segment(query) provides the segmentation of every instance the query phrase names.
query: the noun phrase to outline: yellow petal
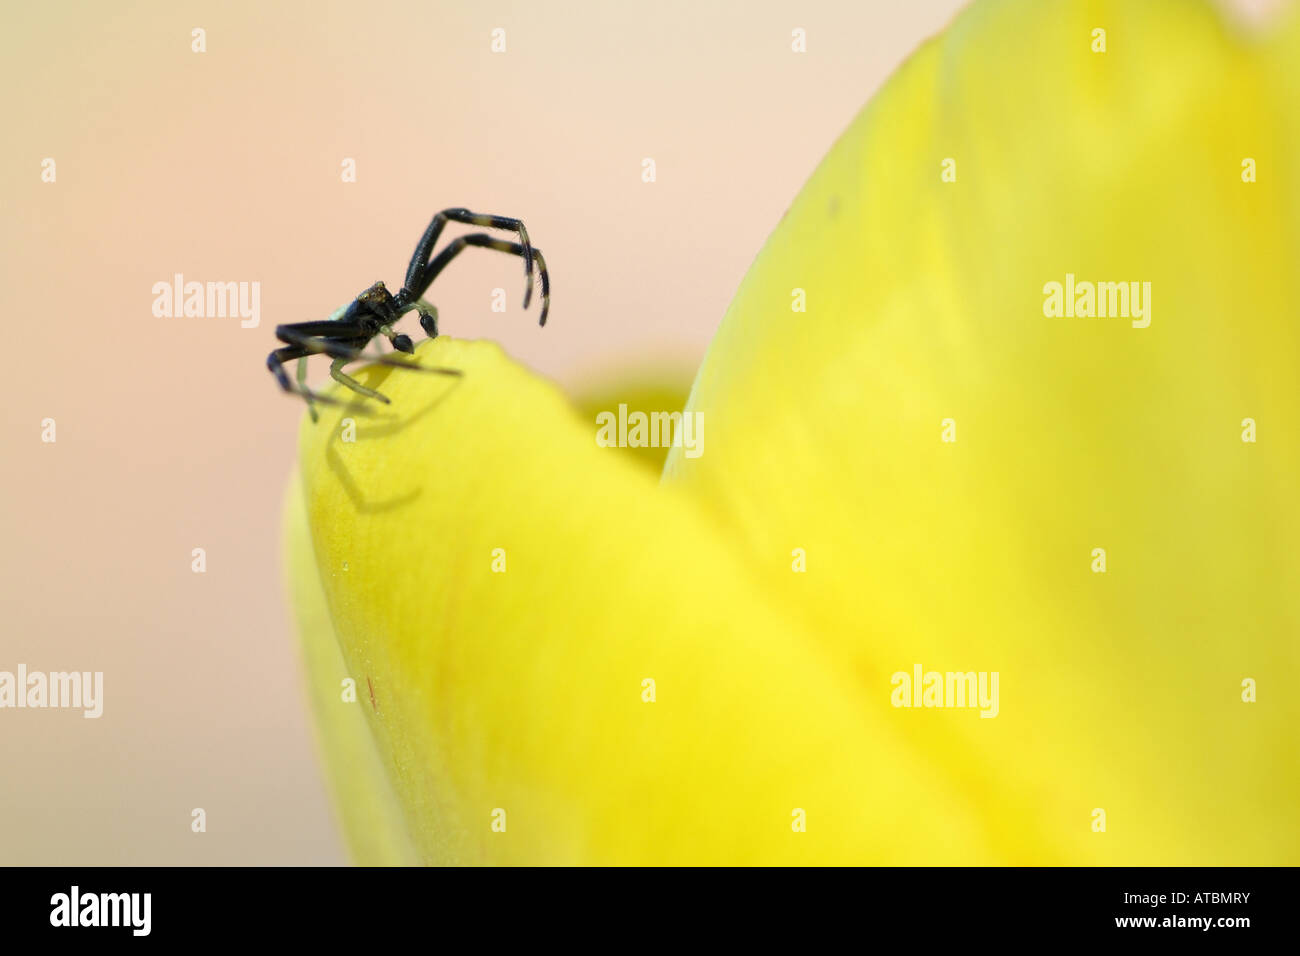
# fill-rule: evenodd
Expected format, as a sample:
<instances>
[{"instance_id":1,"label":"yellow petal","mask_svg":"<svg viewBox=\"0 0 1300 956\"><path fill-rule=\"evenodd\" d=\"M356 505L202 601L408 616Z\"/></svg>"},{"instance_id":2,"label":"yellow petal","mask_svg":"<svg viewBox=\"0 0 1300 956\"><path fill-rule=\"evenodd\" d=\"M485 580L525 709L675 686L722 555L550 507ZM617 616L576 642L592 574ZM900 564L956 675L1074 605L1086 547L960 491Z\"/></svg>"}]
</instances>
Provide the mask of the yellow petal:
<instances>
[{"instance_id":1,"label":"yellow petal","mask_svg":"<svg viewBox=\"0 0 1300 956\"><path fill-rule=\"evenodd\" d=\"M347 668L332 622L312 549L300 477L296 469L286 490L284 539L291 591L318 746L352 860L360 865L408 865L419 862L400 807L360 703L367 700L368 689L362 680L360 687Z\"/></svg>"},{"instance_id":2,"label":"yellow petal","mask_svg":"<svg viewBox=\"0 0 1300 956\"><path fill-rule=\"evenodd\" d=\"M625 406L629 413L680 413L686 404L694 369L687 371L676 367L651 365L643 368L625 370L616 378L609 376L587 382L572 395L574 407L580 417L589 422L598 422L602 414L618 415L620 406ZM657 445L609 446L619 447L656 474L661 472L670 446L663 441Z\"/></svg>"},{"instance_id":3,"label":"yellow petal","mask_svg":"<svg viewBox=\"0 0 1300 956\"><path fill-rule=\"evenodd\" d=\"M326 408L317 426L304 420L300 456L308 526L291 533L311 543L314 562L294 548L299 587L318 574L347 673L375 694L359 703L421 859L439 863L613 863L991 859L985 836L964 808L965 798L897 735L876 726L814 641L748 577L742 560L695 507L624 453L596 446L594 424L578 417L557 389L511 362L493 344L439 339L416 352L422 364L463 369L463 379L449 379L371 367L358 376L393 399L381 418L355 417L355 442L343 441L346 411Z\"/></svg>"},{"instance_id":4,"label":"yellow petal","mask_svg":"<svg viewBox=\"0 0 1300 956\"><path fill-rule=\"evenodd\" d=\"M771 237L739 290L697 380L689 407L710 422L708 453L694 461L672 451L665 476L701 499L762 567L766 588L803 612L802 623L873 704L970 798L1001 859L1034 862L1177 864L1294 863L1300 860L1297 634L1300 630L1300 505L1295 492L1300 465L1300 332L1293 285L1300 256L1300 100L1295 79L1298 30L1258 44L1234 37L1199 3L977 3L906 64L835 145ZM925 670L1001 672L998 718L972 721L968 711L889 708L891 673ZM1151 319L1045 317L1045 285L1069 274L1085 282L1151 282ZM790 573L791 548L807 549L807 574ZM1106 53L1092 52L1093 29L1106 29ZM1258 703L1242 702L1245 679L1257 681ZM1257 182L1242 181L1244 159L1256 160ZM807 313L791 312L796 288L806 292ZM1094 549L1106 549L1107 571L1094 573ZM1246 418L1257 422L1257 442L1243 442ZM1107 831L1093 832L1094 810L1106 811ZM956 181L943 181L944 159L955 160Z\"/></svg>"}]
</instances>

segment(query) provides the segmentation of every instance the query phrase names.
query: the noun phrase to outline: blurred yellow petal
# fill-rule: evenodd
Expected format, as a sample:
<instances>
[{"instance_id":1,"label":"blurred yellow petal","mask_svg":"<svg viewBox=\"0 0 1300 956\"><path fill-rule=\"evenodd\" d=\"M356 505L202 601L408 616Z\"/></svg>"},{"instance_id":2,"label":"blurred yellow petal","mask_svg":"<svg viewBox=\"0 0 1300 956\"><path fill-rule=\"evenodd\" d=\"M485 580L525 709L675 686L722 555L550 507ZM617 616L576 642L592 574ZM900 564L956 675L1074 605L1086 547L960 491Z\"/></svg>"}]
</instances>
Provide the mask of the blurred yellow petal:
<instances>
[{"instance_id":1,"label":"blurred yellow petal","mask_svg":"<svg viewBox=\"0 0 1300 956\"><path fill-rule=\"evenodd\" d=\"M598 863L988 860L994 854L961 793L899 735L877 725L813 640L749 578L743 561L692 503L623 452L596 446L594 423L578 416L557 389L513 363L490 343L439 339L416 352L421 364L463 369L460 380L371 366L358 376L393 399L377 418L355 417L355 441L345 441L348 412L326 407L316 426L304 419L300 452L307 523L290 529L296 587L304 594L319 580L347 673L366 691L359 705L421 860L437 863ZM358 812L344 815L349 828L368 825ZM326 670L321 678L332 691L339 676Z\"/></svg>"},{"instance_id":2,"label":"blurred yellow petal","mask_svg":"<svg viewBox=\"0 0 1300 956\"><path fill-rule=\"evenodd\" d=\"M405 820L360 703L368 699L364 680L360 687L348 670L331 620L320 576L316 568L299 473L295 470L286 492L284 512L287 566L311 708L315 719L317 744L352 860L361 866L407 865L419 862Z\"/></svg>"},{"instance_id":3,"label":"blurred yellow petal","mask_svg":"<svg viewBox=\"0 0 1300 956\"><path fill-rule=\"evenodd\" d=\"M905 65L832 150L755 262L697 379L689 406L710 424L703 457L670 454L663 485L628 455L595 446L593 422L490 345L441 340L420 350L422 362L465 369L461 381L374 368L360 374L395 402L348 439L338 410L302 432L304 523L290 531L299 604L319 655L313 682L319 710L342 670L367 690L357 706L375 746L344 817L355 853L381 861L409 842L427 862L1261 863L1297 861L1297 654L1297 325L1287 278L1297 258L1297 26L1262 42L1237 40L1198 5L979 3ZM998 715L892 706L892 676L914 670L999 673ZM1149 319L1046 316L1044 288L1079 281L1151 283ZM366 744L355 723L323 732L335 776ZM1258 684L1258 703L1242 702L1246 680Z\"/></svg>"},{"instance_id":4,"label":"blurred yellow petal","mask_svg":"<svg viewBox=\"0 0 1300 956\"><path fill-rule=\"evenodd\" d=\"M835 145L769 239L735 298L698 377L689 407L710 422L708 454L693 460L671 452L665 478L698 498L751 556L768 591L780 597L873 709L970 800L1000 859L1034 862L1204 864L1300 863L1299 604L1300 334L1294 285L1300 254L1300 43L1294 22L1269 40L1238 39L1200 3L976 3L906 63ZM1000 716L889 706L891 673L925 670L1000 672ZM1046 284L1089 281L1150 283L1150 319L1045 316ZM790 573L791 548L807 550L807 573ZM1257 682L1258 702L1242 702L1245 679ZM1093 832L1094 810L1106 811L1106 832ZM1256 182L1243 181L1246 160L1254 160ZM807 312L791 311L802 289Z\"/></svg>"},{"instance_id":5,"label":"blurred yellow petal","mask_svg":"<svg viewBox=\"0 0 1300 956\"><path fill-rule=\"evenodd\" d=\"M630 412L680 412L685 407L695 369L685 370L679 367L663 364L622 370L617 376L604 375L586 382L571 395L575 410L584 420L596 423L602 413L618 414L619 406L624 405ZM669 445L642 445L619 448L658 475L662 471Z\"/></svg>"}]
</instances>

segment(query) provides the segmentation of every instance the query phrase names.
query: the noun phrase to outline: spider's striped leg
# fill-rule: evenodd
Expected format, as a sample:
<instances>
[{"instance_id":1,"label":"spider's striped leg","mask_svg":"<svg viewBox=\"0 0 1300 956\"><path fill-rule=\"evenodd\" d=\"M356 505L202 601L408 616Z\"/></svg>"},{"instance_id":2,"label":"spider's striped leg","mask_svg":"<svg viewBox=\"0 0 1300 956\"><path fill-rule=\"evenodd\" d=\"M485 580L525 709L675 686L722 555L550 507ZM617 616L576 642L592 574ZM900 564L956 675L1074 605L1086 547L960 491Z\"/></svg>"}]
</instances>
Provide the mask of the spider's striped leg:
<instances>
[{"instance_id":1,"label":"spider's striped leg","mask_svg":"<svg viewBox=\"0 0 1300 956\"><path fill-rule=\"evenodd\" d=\"M314 422L319 418L314 406L315 403L334 405L350 405L335 399L313 392L304 385L305 375L303 359L312 353L311 349L295 345L289 345L271 352L267 359L267 366L276 378L278 383L285 392L302 396L306 400ZM290 380L282 363L295 359L300 360L298 375L300 385L296 387ZM350 407L364 411L364 406L352 403Z\"/></svg>"},{"instance_id":2,"label":"spider's striped leg","mask_svg":"<svg viewBox=\"0 0 1300 956\"><path fill-rule=\"evenodd\" d=\"M363 334L348 334L361 326L353 326L349 323L323 320L276 326L276 334L282 341L305 350L309 354L326 354L333 358L359 359L364 358L373 363L427 373L460 376L461 370L423 366L399 360L387 355L365 355L364 350L371 336Z\"/></svg>"},{"instance_id":3,"label":"spider's striped leg","mask_svg":"<svg viewBox=\"0 0 1300 956\"><path fill-rule=\"evenodd\" d=\"M365 336L351 337L338 337L315 333L316 329L322 327L337 329L344 323L325 321L301 323L289 326L277 326L276 331L277 336L307 353L323 353L337 360L331 366L331 375L335 380L361 394L388 403L389 399L378 392L363 385L342 372L342 367L349 362L362 359L378 364L443 375L460 376L462 371L455 369L422 366L399 361L384 355L364 355L364 349L367 343ZM405 336L399 336L409 344L410 340Z\"/></svg>"},{"instance_id":4,"label":"spider's striped leg","mask_svg":"<svg viewBox=\"0 0 1300 956\"><path fill-rule=\"evenodd\" d=\"M444 210L435 215L417 245L406 274L405 287L413 291L416 297L422 293L414 291L420 273L427 265L437 240L448 221L452 221L487 228L495 228L517 232L522 249L527 283L522 307L527 308L531 300L532 288L532 269L533 251L524 222L516 218L487 214L478 214L464 208L457 207Z\"/></svg>"},{"instance_id":5,"label":"spider's striped leg","mask_svg":"<svg viewBox=\"0 0 1300 956\"><path fill-rule=\"evenodd\" d=\"M284 368L283 362L304 358L308 354L305 349L295 346L286 346L272 351L267 358L267 367L275 377L282 390L292 393L298 391L290 380Z\"/></svg>"},{"instance_id":6,"label":"spider's striped leg","mask_svg":"<svg viewBox=\"0 0 1300 956\"><path fill-rule=\"evenodd\" d=\"M333 379L364 396L389 404L391 400L379 392L363 385L341 371L346 363L365 357L363 351L367 343L364 335L346 336L353 328L350 323L325 321L316 323L300 323L295 326L281 326L276 329L276 335L307 353L323 353L335 359L330 368L330 374ZM344 334L331 336L316 331L322 327L331 332ZM372 361L383 362L383 356L368 356Z\"/></svg>"},{"instance_id":7,"label":"spider's striped leg","mask_svg":"<svg viewBox=\"0 0 1300 956\"><path fill-rule=\"evenodd\" d=\"M407 288L412 296L420 297L437 276L461 251L470 246L489 248L509 254L524 256L530 255L536 260L542 289L542 306L539 324L544 326L548 315L550 290L549 274L540 250L534 247L528 247L480 233L458 237L447 245L417 276L414 284L408 283Z\"/></svg>"}]
</instances>

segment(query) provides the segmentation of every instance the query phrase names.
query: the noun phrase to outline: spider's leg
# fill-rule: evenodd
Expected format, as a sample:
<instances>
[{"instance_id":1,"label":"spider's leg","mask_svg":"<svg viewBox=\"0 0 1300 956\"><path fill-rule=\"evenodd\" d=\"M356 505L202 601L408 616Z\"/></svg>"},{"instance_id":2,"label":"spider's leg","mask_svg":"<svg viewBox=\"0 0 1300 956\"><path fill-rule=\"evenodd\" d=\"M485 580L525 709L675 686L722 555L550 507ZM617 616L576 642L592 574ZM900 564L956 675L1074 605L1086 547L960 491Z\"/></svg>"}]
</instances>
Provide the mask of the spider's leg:
<instances>
[{"instance_id":1,"label":"spider's leg","mask_svg":"<svg viewBox=\"0 0 1300 956\"><path fill-rule=\"evenodd\" d=\"M359 359L363 357L374 363L421 372L460 376L460 370L424 366L395 359L387 355L364 355L363 351L369 339L364 333L356 334L361 327L348 323L326 320L277 326L275 332L278 338L292 346L301 347L308 354L326 354L333 358Z\"/></svg>"},{"instance_id":2,"label":"spider's leg","mask_svg":"<svg viewBox=\"0 0 1300 956\"><path fill-rule=\"evenodd\" d=\"M431 339L438 336L437 324L438 316L438 309L424 298L420 298L415 301L404 304L398 311L399 317L407 312L414 310L419 314L421 326Z\"/></svg>"},{"instance_id":3,"label":"spider's leg","mask_svg":"<svg viewBox=\"0 0 1300 956\"><path fill-rule=\"evenodd\" d=\"M314 424L319 420L319 414L316 409L315 404L306 383L307 373L307 359L305 355L297 360L297 371L296 378L298 389L305 397L309 413Z\"/></svg>"},{"instance_id":4,"label":"spider's leg","mask_svg":"<svg viewBox=\"0 0 1300 956\"><path fill-rule=\"evenodd\" d=\"M380 392L363 385L342 371L344 365L348 363L349 359L345 357L337 357L330 365L330 375L334 380L355 391L365 396L379 400L386 404L391 404L391 400Z\"/></svg>"},{"instance_id":5,"label":"spider's leg","mask_svg":"<svg viewBox=\"0 0 1300 956\"><path fill-rule=\"evenodd\" d=\"M388 339L395 350L399 352L410 354L414 352L414 345L410 337L404 334L396 332L391 325L384 325L379 328L379 334Z\"/></svg>"},{"instance_id":6,"label":"spider's leg","mask_svg":"<svg viewBox=\"0 0 1300 956\"><path fill-rule=\"evenodd\" d=\"M416 304L420 316L419 321L422 328L426 333L429 339L436 339L439 333L437 328L438 314L437 308L421 298Z\"/></svg>"},{"instance_id":7,"label":"spider's leg","mask_svg":"<svg viewBox=\"0 0 1300 956\"><path fill-rule=\"evenodd\" d=\"M457 207L444 210L435 215L416 247L407 271L405 287L413 291L416 298L420 293L414 291L419 274L427 264L440 234L448 221L452 221L487 228L495 228L517 232L524 251L523 256L526 275L526 289L522 306L526 309L531 299L532 285L532 264L533 252L526 228L521 220L515 218L488 214L478 214L464 208Z\"/></svg>"},{"instance_id":8,"label":"spider's leg","mask_svg":"<svg viewBox=\"0 0 1300 956\"><path fill-rule=\"evenodd\" d=\"M268 354L267 365L281 387L287 393L299 395L305 399L313 413L313 422L318 418L312 406L314 402L332 405L349 405L349 407L363 412L366 408L358 403L349 404L311 391L304 386L296 387L290 380L283 366L283 362L304 358L313 352L310 348L297 345L287 345Z\"/></svg>"},{"instance_id":9,"label":"spider's leg","mask_svg":"<svg viewBox=\"0 0 1300 956\"><path fill-rule=\"evenodd\" d=\"M363 395L380 400L387 404L390 400L375 390L367 388L341 372L341 367L347 362L361 357L368 338L364 327L356 323L336 320L328 320L277 326L275 331L278 338L289 343L291 348L305 355L323 353L335 358L330 370L332 378ZM304 363L300 360L300 393L306 397L310 408L313 400L321 399L302 384ZM384 361L383 357L374 357L375 361L385 364L403 364Z\"/></svg>"},{"instance_id":10,"label":"spider's leg","mask_svg":"<svg viewBox=\"0 0 1300 956\"><path fill-rule=\"evenodd\" d=\"M542 308L539 324L544 326L549 308L549 274L540 250L534 247L529 249L519 244L499 239L480 232L459 237L448 244L437 256L432 259L416 278L416 282L407 286L412 296L419 297L454 257L469 246L489 248L509 254L524 256L530 251L537 263L542 289Z\"/></svg>"},{"instance_id":11,"label":"spider's leg","mask_svg":"<svg viewBox=\"0 0 1300 956\"><path fill-rule=\"evenodd\" d=\"M300 345L306 338L319 338L339 340L353 340L366 337L364 326L356 321L345 319L336 320L315 320L296 323L277 325L274 334L282 341L292 345Z\"/></svg>"},{"instance_id":12,"label":"spider's leg","mask_svg":"<svg viewBox=\"0 0 1300 956\"><path fill-rule=\"evenodd\" d=\"M297 391L290 380L284 368L283 362L304 358L308 354L305 349L295 346L286 346L272 351L267 358L267 367L272 373L283 390L292 393Z\"/></svg>"},{"instance_id":13,"label":"spider's leg","mask_svg":"<svg viewBox=\"0 0 1300 956\"><path fill-rule=\"evenodd\" d=\"M549 275L543 255L539 249L534 248L533 253L537 262L542 291L542 305L539 326L545 325L549 307L550 288Z\"/></svg>"},{"instance_id":14,"label":"spider's leg","mask_svg":"<svg viewBox=\"0 0 1300 956\"><path fill-rule=\"evenodd\" d=\"M301 323L295 326L277 326L276 335L309 353L323 353L337 360L331 367L331 376L341 383L364 395L389 403L389 399L377 391L367 388L341 372L342 365L354 360L364 359L371 362L410 370L458 377L462 375L461 370L438 367L430 367L398 361L384 355L364 355L367 340L364 335L353 338L334 338L318 335L313 336L303 328L316 325L337 327L343 323L322 322L318 323Z\"/></svg>"}]
</instances>

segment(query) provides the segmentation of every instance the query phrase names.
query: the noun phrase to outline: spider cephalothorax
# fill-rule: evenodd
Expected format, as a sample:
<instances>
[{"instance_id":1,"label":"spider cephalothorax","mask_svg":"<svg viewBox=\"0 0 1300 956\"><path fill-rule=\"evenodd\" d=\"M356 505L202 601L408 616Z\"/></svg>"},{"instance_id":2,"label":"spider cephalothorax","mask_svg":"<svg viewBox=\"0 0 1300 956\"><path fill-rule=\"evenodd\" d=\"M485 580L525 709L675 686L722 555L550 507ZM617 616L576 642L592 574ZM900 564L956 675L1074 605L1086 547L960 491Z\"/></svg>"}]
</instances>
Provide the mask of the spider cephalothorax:
<instances>
[{"instance_id":1,"label":"spider cephalothorax","mask_svg":"<svg viewBox=\"0 0 1300 956\"><path fill-rule=\"evenodd\" d=\"M376 363L447 375L460 375L459 370L416 366L384 356L363 356L363 350L379 334L387 338L396 350L410 354L415 348L409 336L395 332L393 326L407 311L418 311L421 326L430 338L437 338L437 309L421 297L436 277L456 255L471 245L522 256L527 279L522 307L527 308L532 297L534 260L541 283L542 304L539 325L545 325L549 308L549 276L541 252L531 245L523 221L509 217L477 214L462 208L450 208L435 215L418 243L408 267L403 288L394 296L378 281L357 296L353 302L330 319L276 326L275 335L286 345L271 352L266 363L284 390L304 397L315 420L313 402L338 403L309 389L305 386L306 358L314 353L332 356L330 374L335 380L366 397L389 403L388 398L342 372L347 363L364 358ZM441 232L449 221L518 232L519 242L499 239L485 233L473 233L453 239L436 257L430 257ZM296 387L287 375L283 362L299 359Z\"/></svg>"}]
</instances>

